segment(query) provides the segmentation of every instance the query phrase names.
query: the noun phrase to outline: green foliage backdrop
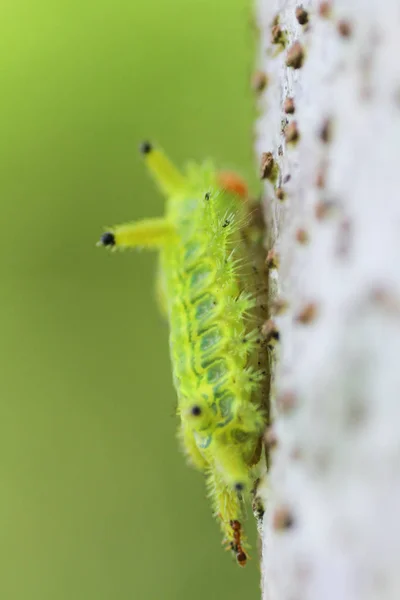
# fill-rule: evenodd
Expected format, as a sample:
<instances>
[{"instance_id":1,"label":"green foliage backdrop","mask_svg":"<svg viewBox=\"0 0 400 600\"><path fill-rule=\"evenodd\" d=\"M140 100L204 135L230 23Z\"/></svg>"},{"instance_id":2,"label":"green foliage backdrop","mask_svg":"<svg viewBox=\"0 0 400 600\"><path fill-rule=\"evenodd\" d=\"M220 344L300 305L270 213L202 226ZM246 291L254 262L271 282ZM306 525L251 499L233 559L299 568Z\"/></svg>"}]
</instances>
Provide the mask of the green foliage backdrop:
<instances>
[{"instance_id":1,"label":"green foliage backdrop","mask_svg":"<svg viewBox=\"0 0 400 600\"><path fill-rule=\"evenodd\" d=\"M220 532L211 517L201 476L186 467L175 440L175 401L168 356L166 327L157 311L153 291L154 255L144 253L112 255L94 246L104 225L161 213L163 204L142 166L136 147L144 137L158 141L178 163L211 156L224 167L239 166L244 176L253 176L251 136L253 114L249 80L252 68L251 6L247 0L150 0L138 2L130 0L3 0L0 10L0 190L1 194L0 381L0 597L5 600L78 600L258 598L257 560L241 571L220 548Z\"/></svg>"}]
</instances>

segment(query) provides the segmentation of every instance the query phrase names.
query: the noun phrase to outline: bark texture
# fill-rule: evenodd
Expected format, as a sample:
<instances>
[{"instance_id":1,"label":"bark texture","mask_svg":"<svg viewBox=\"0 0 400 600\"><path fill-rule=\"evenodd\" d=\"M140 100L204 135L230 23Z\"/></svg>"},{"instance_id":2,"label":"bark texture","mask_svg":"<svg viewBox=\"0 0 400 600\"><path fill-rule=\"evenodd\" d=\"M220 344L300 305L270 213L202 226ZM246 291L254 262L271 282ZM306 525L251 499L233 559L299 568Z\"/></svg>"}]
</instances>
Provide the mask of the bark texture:
<instances>
[{"instance_id":1,"label":"bark texture","mask_svg":"<svg viewBox=\"0 0 400 600\"><path fill-rule=\"evenodd\" d=\"M271 151L280 172L265 173L265 207L273 247L279 256L279 268L270 272L275 291L275 319L281 335L274 380L274 431L278 440L265 493L266 511L263 527L263 599L268 600L398 600L400 596L400 90L400 4L398 0L337 0L330 2L302 1L309 23L300 25L299 3L292 0L258 0L257 15L261 35L259 69L267 75L268 86L260 92L260 115L257 125L257 155ZM294 113L284 111L292 108L286 99L293 99Z\"/></svg>"}]
</instances>

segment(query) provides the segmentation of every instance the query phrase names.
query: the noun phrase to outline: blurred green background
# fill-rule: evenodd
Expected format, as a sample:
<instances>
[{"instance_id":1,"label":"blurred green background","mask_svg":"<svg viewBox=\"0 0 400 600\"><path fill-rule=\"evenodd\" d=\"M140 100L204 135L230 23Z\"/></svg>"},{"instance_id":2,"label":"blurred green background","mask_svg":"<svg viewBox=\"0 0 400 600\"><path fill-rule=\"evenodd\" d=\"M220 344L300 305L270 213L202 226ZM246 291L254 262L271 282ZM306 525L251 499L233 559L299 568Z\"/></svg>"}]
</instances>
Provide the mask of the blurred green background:
<instances>
[{"instance_id":1,"label":"blurred green background","mask_svg":"<svg viewBox=\"0 0 400 600\"><path fill-rule=\"evenodd\" d=\"M0 105L1 273L0 348L1 352L0 405L0 599L5 600L75 600L259 598L257 559L242 571L220 547L220 531L211 516L201 475L187 468L175 442L175 400L168 357L167 330L157 310L153 292L154 254L112 254L94 247L104 225L162 213L162 203L136 151L143 137L158 141L177 162L212 157L223 167L238 166L244 176L253 177L252 132L253 110L249 81L252 69L254 36L251 26L251 0L150 0L138 2L130 0L2 0L0 11Z\"/></svg>"}]
</instances>

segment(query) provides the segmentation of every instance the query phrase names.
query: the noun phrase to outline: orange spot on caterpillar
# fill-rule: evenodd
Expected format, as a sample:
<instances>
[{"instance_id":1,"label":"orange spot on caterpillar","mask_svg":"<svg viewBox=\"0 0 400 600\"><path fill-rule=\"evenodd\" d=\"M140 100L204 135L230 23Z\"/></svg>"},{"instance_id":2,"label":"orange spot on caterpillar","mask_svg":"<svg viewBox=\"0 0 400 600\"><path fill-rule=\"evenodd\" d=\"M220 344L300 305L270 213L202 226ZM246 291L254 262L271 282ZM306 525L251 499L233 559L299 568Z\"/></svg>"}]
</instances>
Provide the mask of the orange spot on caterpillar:
<instances>
[{"instance_id":1,"label":"orange spot on caterpillar","mask_svg":"<svg viewBox=\"0 0 400 600\"><path fill-rule=\"evenodd\" d=\"M246 184L243 179L234 172L228 171L222 171L217 174L217 179L219 186L223 189L228 192L233 193L243 198L248 198L248 189Z\"/></svg>"}]
</instances>

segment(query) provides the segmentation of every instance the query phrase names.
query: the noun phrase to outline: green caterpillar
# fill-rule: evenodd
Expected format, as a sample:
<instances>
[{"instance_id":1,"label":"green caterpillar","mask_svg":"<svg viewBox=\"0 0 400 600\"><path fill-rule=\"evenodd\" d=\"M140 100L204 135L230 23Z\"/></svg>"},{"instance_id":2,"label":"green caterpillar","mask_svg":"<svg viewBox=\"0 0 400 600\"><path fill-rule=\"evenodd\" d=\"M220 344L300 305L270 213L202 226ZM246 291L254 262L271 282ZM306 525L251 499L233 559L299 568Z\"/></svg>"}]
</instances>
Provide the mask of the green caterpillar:
<instances>
[{"instance_id":1,"label":"green caterpillar","mask_svg":"<svg viewBox=\"0 0 400 600\"><path fill-rule=\"evenodd\" d=\"M174 383L178 396L179 438L190 463L206 474L209 493L227 544L243 567L247 561L246 544L242 529L243 501L254 488L262 449L262 437L268 418L268 398L269 366L267 344L262 335L262 325L267 317L266 298L266 277L263 264L262 223L259 210L247 200L246 185L233 173L218 173L211 164L190 164L184 174L175 168L162 152L146 142L140 147L146 163L167 199L165 217L116 226L102 235L99 244L113 248L145 247L159 249L159 263L157 289L161 308L166 313L170 328L170 349Z\"/></svg>"}]
</instances>

